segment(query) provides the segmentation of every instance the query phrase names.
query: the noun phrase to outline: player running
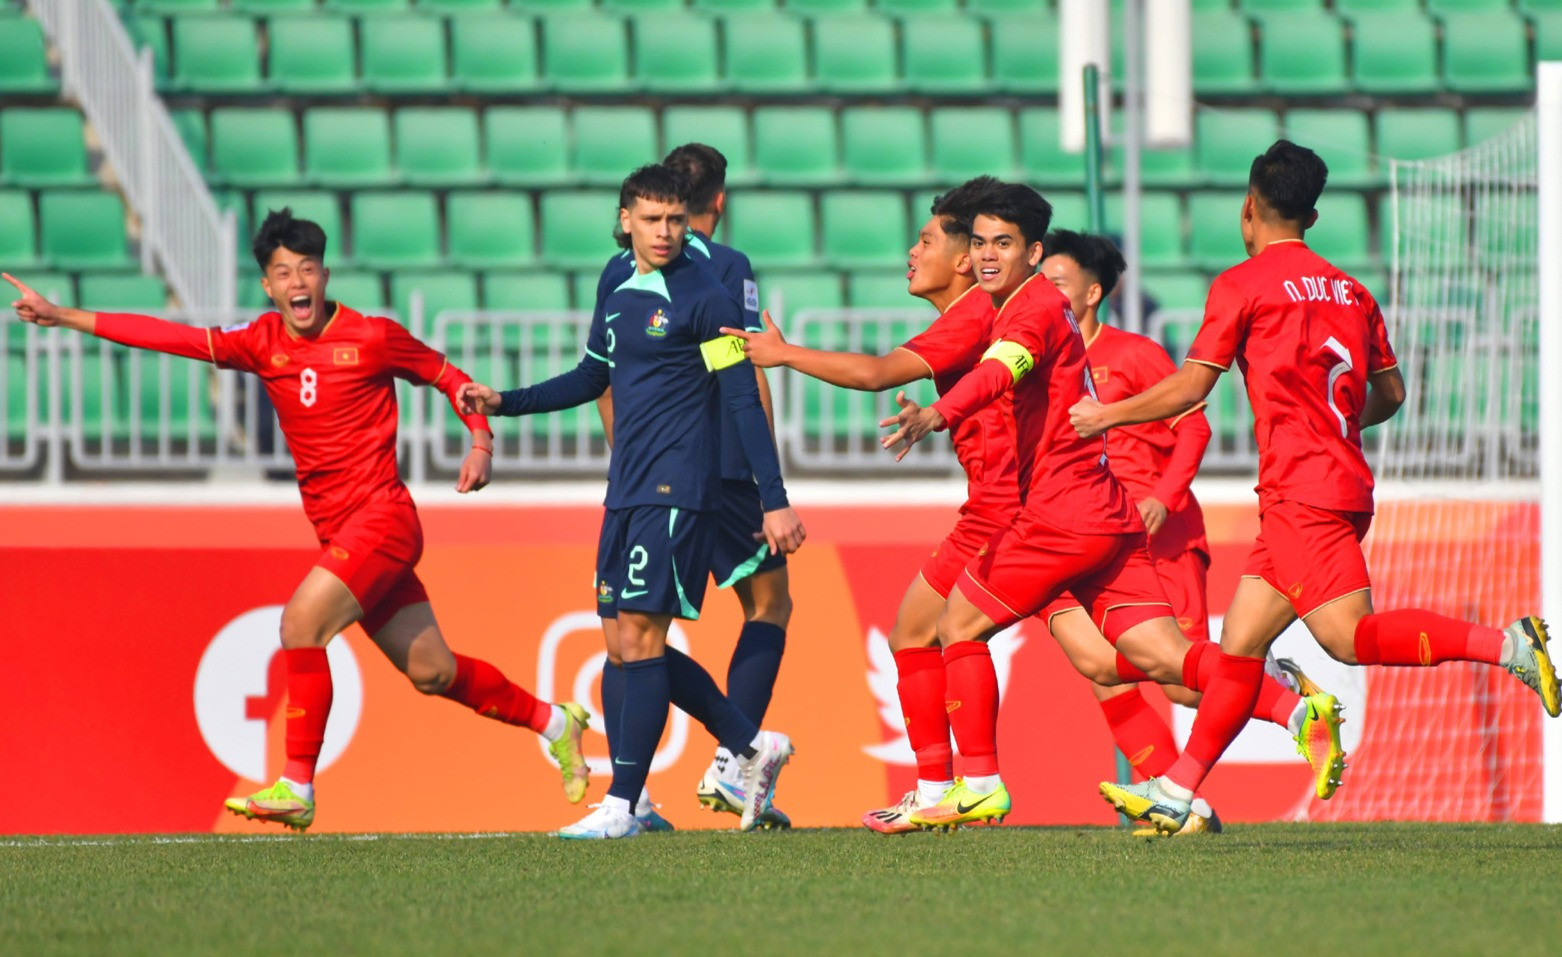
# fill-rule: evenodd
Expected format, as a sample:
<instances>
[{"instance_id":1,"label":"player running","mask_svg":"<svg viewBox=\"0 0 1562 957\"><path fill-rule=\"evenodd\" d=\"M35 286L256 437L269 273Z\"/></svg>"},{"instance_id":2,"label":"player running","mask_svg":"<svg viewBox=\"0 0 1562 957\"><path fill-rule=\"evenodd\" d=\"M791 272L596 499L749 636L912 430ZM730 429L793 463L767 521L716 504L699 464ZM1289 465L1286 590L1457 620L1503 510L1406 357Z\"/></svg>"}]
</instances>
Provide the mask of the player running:
<instances>
[{"instance_id":1,"label":"player running","mask_svg":"<svg viewBox=\"0 0 1562 957\"><path fill-rule=\"evenodd\" d=\"M198 328L140 315L90 312L56 306L7 274L22 297L12 304L23 321L68 328L131 346L205 361L258 375L275 408L295 464L303 505L323 551L283 610L280 629L286 673L286 766L273 786L225 803L229 812L303 831L313 823L316 807L313 779L334 694L325 645L356 621L420 693L448 697L487 717L532 729L550 742L549 751L562 769L566 797L574 804L584 797L589 773L580 745L589 716L578 704L549 705L509 681L490 663L450 652L415 568L424 544L419 517L397 468L395 377L433 386L454 400L468 376L391 320L363 315L327 297L326 236L319 226L283 210L268 214L251 246L262 273L261 285L275 308L253 321L223 329ZM474 442L460 469L457 491L473 492L489 483L493 440L484 416L463 415Z\"/></svg>"},{"instance_id":2,"label":"player running","mask_svg":"<svg viewBox=\"0 0 1562 957\"><path fill-rule=\"evenodd\" d=\"M710 567L719 588L731 588L743 608L744 621L728 667L726 692L729 699L756 727L763 723L781 664L792 606L785 553L772 551L755 537L763 527L763 507L731 415L721 415L721 481L719 518ZM726 210L725 174L728 161L718 149L694 142L674 148L662 162L689 181L687 249L742 304L745 329L760 330L758 289L748 257L711 239ZM697 786L698 802L709 810L741 815L745 794L738 765L728 749L718 745L714 759ZM602 685L605 728L614 729L610 752L614 743L622 691L622 663L617 656L613 618L602 618L610 652L604 661ZM611 291L634 272L635 258L627 250L611 259L597 284L599 296ZM636 815L647 829L671 829L644 793L636 805ZM612 389L596 400L610 446L613 440ZM773 434L771 392L762 369L755 368L756 384ZM772 805L762 812L760 823L765 828L790 828L789 817Z\"/></svg>"},{"instance_id":3,"label":"player running","mask_svg":"<svg viewBox=\"0 0 1562 957\"><path fill-rule=\"evenodd\" d=\"M1241 229L1249 259L1218 276L1209 293L1204 321L1181 368L1138 396L1105 405L1086 395L1069 412L1079 436L1094 436L1115 427L1174 417L1201 403L1234 360L1241 366L1254 412L1259 461L1260 532L1224 621L1219 665L1182 756L1165 774L1131 788L1103 782L1100 793L1114 806L1165 831L1178 829L1188 814L1189 799L1240 729L1239 716L1250 710L1269 646L1298 616L1331 657L1346 663L1426 667L1450 660L1478 661L1503 667L1540 696L1548 716L1559 714L1558 685L1541 620L1527 615L1502 630L1413 609L1374 613L1361 542L1371 524L1374 480L1362 452L1361 429L1388 420L1404 401L1405 389L1377 302L1361 284L1306 247L1303 234L1317 220L1316 202L1326 183L1327 167L1314 152L1282 139L1254 160L1241 213ZM1328 773L1317 778L1317 795L1327 799L1338 785L1346 756L1333 736Z\"/></svg>"},{"instance_id":4,"label":"player running","mask_svg":"<svg viewBox=\"0 0 1562 957\"><path fill-rule=\"evenodd\" d=\"M636 836L643 828L635 813L672 701L704 723L737 759L744 797L740 828L751 830L769 805L776 778L794 750L786 735L760 730L727 699L700 665L665 645L672 618L697 619L707 582L713 543L719 531L721 483L719 432L723 408L735 421L737 438L756 477L764 510L762 536L771 552L795 551L805 531L787 502L775 446L760 402L753 367L744 359L740 341L720 335L721 326L742 321L742 305L684 250L689 186L681 175L657 164L635 170L621 185L618 241L633 254L634 270L598 301L584 357L574 370L527 388L500 393L476 382L462 387L461 402L470 409L511 416L552 411L590 403L612 386L616 438L598 552L595 588L599 609L614 612L623 676L622 711L609 794L593 813L558 833L568 839L611 839Z\"/></svg>"}]
</instances>

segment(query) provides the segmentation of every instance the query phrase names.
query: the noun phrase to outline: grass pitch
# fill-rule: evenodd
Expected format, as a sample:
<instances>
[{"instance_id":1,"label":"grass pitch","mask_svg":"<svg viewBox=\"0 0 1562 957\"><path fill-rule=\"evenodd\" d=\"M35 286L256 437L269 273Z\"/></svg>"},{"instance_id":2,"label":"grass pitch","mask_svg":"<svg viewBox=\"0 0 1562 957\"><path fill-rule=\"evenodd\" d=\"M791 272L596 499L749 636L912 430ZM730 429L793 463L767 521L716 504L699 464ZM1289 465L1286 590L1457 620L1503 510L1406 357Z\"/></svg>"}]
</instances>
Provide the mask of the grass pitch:
<instances>
[{"instance_id":1,"label":"grass pitch","mask_svg":"<svg viewBox=\"0 0 1562 957\"><path fill-rule=\"evenodd\" d=\"M1562 863L1562 827L1481 825L1241 825L1216 838L1144 840L1120 830L1081 828L998 828L887 838L861 831L820 830L779 833L689 832L599 844L565 842L539 835L385 835L254 838L21 838L0 840L0 953L9 954L468 954L932 954L994 953L1117 954L1517 954L1552 952Z\"/></svg>"}]
</instances>

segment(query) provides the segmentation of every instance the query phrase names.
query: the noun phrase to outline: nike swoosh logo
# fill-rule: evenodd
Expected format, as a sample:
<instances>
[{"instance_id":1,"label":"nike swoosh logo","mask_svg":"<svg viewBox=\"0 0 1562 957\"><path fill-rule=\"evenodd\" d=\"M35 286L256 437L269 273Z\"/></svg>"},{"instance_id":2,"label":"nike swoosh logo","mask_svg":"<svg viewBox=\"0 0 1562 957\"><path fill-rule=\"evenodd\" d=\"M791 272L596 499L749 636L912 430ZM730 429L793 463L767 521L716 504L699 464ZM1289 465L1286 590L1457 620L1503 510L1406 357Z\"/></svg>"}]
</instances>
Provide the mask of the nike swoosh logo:
<instances>
[{"instance_id":1,"label":"nike swoosh logo","mask_svg":"<svg viewBox=\"0 0 1562 957\"><path fill-rule=\"evenodd\" d=\"M620 315L620 313L615 313L607 315L605 318L605 323L610 323Z\"/></svg>"},{"instance_id":2,"label":"nike swoosh logo","mask_svg":"<svg viewBox=\"0 0 1562 957\"><path fill-rule=\"evenodd\" d=\"M615 764L626 766L635 766L637 762L630 762L624 761L620 758L615 758L614 761Z\"/></svg>"},{"instance_id":3,"label":"nike swoosh logo","mask_svg":"<svg viewBox=\"0 0 1562 957\"><path fill-rule=\"evenodd\" d=\"M965 814L978 807L992 797L995 792L983 796L978 800L968 805L966 804L957 802L957 810L959 814Z\"/></svg>"},{"instance_id":4,"label":"nike swoosh logo","mask_svg":"<svg viewBox=\"0 0 1562 957\"><path fill-rule=\"evenodd\" d=\"M619 593L619 598L624 599L639 597L648 594L648 589L642 589L640 590L624 590Z\"/></svg>"}]
</instances>

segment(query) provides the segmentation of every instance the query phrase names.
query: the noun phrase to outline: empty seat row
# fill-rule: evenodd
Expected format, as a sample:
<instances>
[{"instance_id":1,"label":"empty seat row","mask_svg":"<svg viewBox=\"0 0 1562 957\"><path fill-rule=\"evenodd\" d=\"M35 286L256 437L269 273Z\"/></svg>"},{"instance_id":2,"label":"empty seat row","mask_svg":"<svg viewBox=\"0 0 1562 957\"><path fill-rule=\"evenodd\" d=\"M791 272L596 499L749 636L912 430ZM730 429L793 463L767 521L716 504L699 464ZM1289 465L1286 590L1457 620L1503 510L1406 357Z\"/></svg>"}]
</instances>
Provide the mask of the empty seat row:
<instances>
[{"instance_id":1,"label":"empty seat row","mask_svg":"<svg viewBox=\"0 0 1562 957\"><path fill-rule=\"evenodd\" d=\"M503 9L532 14L591 11L599 8L623 13L674 12L690 9L714 13L752 13L782 10L814 16L859 13L872 9L891 14L967 12L984 15L1004 15L1049 12L1054 5L1050 0L872 0L765 0L604 0L600 3L595 0L136 0L125 5L139 11L167 14L212 14L230 11L262 15L280 12L311 12L319 10L357 14L456 14L489 13Z\"/></svg>"},{"instance_id":2,"label":"empty seat row","mask_svg":"<svg viewBox=\"0 0 1562 957\"><path fill-rule=\"evenodd\" d=\"M45 297L59 304L72 307L79 306L104 310L159 311L167 307L169 300L167 286L161 278L122 271L73 273L19 266L14 274ZM14 328L8 341L13 348L25 339Z\"/></svg>"},{"instance_id":3,"label":"empty seat row","mask_svg":"<svg viewBox=\"0 0 1562 957\"><path fill-rule=\"evenodd\" d=\"M117 193L95 190L43 190L35 195L27 190L0 190L0 262L8 270L42 268L73 270L129 268L133 263L126 233L125 205Z\"/></svg>"}]
</instances>

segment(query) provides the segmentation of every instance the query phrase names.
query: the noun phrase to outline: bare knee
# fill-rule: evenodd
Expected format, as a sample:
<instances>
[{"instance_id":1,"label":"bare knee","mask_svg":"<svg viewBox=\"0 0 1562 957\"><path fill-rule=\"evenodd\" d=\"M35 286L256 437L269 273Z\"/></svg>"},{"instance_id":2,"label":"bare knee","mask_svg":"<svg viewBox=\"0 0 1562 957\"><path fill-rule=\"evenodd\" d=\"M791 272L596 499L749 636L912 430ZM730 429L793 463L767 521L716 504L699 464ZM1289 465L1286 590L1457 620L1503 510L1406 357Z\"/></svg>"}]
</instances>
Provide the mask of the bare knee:
<instances>
[{"instance_id":1,"label":"bare knee","mask_svg":"<svg viewBox=\"0 0 1562 957\"><path fill-rule=\"evenodd\" d=\"M1196 708L1201 700L1202 695L1179 684L1167 684L1160 687L1167 699L1175 704L1191 708Z\"/></svg>"},{"instance_id":2,"label":"bare knee","mask_svg":"<svg viewBox=\"0 0 1562 957\"><path fill-rule=\"evenodd\" d=\"M311 620L311 616L298 610L294 605L290 604L284 608L281 618L280 631L281 645L287 649L298 649L324 646L330 637L316 620Z\"/></svg>"},{"instance_id":3,"label":"bare knee","mask_svg":"<svg viewBox=\"0 0 1562 957\"><path fill-rule=\"evenodd\" d=\"M409 659L405 674L416 690L425 695L439 695L448 690L456 676L456 664L454 656L446 649L443 655L435 654L415 655Z\"/></svg>"},{"instance_id":4,"label":"bare knee","mask_svg":"<svg viewBox=\"0 0 1562 957\"><path fill-rule=\"evenodd\" d=\"M938 637L935 629L909 627L897 619L888 636L888 643L892 652L910 649L934 647L938 645Z\"/></svg>"},{"instance_id":5,"label":"bare knee","mask_svg":"<svg viewBox=\"0 0 1562 957\"><path fill-rule=\"evenodd\" d=\"M1340 636L1316 636L1319 644L1333 660L1350 665L1358 664L1353 637L1349 640L1341 640Z\"/></svg>"},{"instance_id":6,"label":"bare knee","mask_svg":"<svg viewBox=\"0 0 1562 957\"><path fill-rule=\"evenodd\" d=\"M786 568L781 567L758 574L738 583L734 587L744 611L746 621L768 623L784 629L788 626L793 607Z\"/></svg>"},{"instance_id":7,"label":"bare knee","mask_svg":"<svg viewBox=\"0 0 1562 957\"><path fill-rule=\"evenodd\" d=\"M1123 681L1116 667L1115 656L1103 654L1090 654L1072 662L1079 673L1094 684L1101 687L1112 688L1122 685Z\"/></svg>"},{"instance_id":8,"label":"bare knee","mask_svg":"<svg viewBox=\"0 0 1562 957\"><path fill-rule=\"evenodd\" d=\"M768 623L784 629L788 626L793 607L790 595L783 591L777 594L755 593L752 608L747 614L747 621Z\"/></svg>"}]
</instances>

